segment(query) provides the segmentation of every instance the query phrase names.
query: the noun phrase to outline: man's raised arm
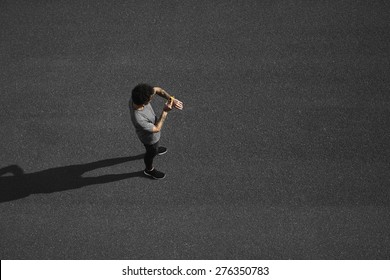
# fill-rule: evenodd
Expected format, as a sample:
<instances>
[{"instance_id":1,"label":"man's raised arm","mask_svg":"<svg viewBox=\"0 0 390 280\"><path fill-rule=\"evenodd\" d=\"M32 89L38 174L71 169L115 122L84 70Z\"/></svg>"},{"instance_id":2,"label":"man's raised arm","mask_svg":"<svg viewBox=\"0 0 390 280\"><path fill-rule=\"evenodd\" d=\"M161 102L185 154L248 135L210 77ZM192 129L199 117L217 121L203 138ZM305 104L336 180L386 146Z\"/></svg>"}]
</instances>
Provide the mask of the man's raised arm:
<instances>
[{"instance_id":1,"label":"man's raised arm","mask_svg":"<svg viewBox=\"0 0 390 280\"><path fill-rule=\"evenodd\" d=\"M182 110L183 108L183 103L179 100L170 95L170 94L160 87L154 87L155 94L159 95L159 96L168 100L172 99L173 97L173 106L177 109Z\"/></svg>"}]
</instances>

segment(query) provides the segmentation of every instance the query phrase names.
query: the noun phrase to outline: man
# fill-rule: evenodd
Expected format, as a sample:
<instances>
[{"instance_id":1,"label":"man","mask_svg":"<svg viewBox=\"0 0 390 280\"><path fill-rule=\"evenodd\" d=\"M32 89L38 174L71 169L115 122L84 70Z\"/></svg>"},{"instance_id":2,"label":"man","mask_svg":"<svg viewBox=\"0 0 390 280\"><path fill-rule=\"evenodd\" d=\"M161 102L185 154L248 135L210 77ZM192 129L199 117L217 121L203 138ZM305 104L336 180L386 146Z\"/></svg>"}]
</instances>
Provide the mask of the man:
<instances>
[{"instance_id":1,"label":"man","mask_svg":"<svg viewBox=\"0 0 390 280\"><path fill-rule=\"evenodd\" d=\"M165 174L155 169L153 165L154 156L165 154L168 150L164 147L160 147L159 142L161 134L161 131L168 114L172 109L174 107L181 110L183 109L183 103L167 93L166 91L159 87L153 87L147 84L138 84L132 91L132 96L129 104L131 119L136 131L137 136L144 145L146 150L144 157L145 167L144 174L155 179L161 179L165 178ZM157 95L168 100L165 104L159 119L156 115L150 103L150 102L155 95Z\"/></svg>"}]
</instances>

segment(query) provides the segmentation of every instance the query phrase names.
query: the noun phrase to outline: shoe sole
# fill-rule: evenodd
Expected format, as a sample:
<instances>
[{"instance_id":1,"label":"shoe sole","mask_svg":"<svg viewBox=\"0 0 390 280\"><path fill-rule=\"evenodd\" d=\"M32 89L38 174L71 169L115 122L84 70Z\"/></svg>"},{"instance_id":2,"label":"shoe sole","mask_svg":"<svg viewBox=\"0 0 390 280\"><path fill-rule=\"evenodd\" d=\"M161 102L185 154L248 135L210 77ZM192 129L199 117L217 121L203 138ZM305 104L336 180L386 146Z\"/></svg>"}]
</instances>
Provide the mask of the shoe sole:
<instances>
[{"instance_id":1,"label":"shoe sole","mask_svg":"<svg viewBox=\"0 0 390 280\"><path fill-rule=\"evenodd\" d=\"M159 156L163 155L167 153L167 150L164 152L156 154Z\"/></svg>"},{"instance_id":2,"label":"shoe sole","mask_svg":"<svg viewBox=\"0 0 390 280\"><path fill-rule=\"evenodd\" d=\"M164 177L159 178L157 177L151 176L153 175L146 173L144 170L144 174L147 176L152 178L156 180L164 179L166 176L164 173Z\"/></svg>"}]
</instances>

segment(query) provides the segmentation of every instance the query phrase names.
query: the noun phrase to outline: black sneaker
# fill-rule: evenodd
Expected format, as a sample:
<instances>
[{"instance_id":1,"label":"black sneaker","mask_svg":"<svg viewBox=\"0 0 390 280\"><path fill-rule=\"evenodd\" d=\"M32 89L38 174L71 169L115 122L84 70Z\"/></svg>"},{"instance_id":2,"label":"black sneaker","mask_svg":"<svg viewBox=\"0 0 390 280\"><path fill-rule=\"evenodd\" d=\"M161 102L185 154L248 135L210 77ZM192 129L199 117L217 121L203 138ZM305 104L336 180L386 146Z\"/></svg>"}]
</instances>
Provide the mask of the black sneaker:
<instances>
[{"instance_id":1,"label":"black sneaker","mask_svg":"<svg viewBox=\"0 0 390 280\"><path fill-rule=\"evenodd\" d=\"M167 153L167 148L163 147L159 147L158 150L158 155L162 155Z\"/></svg>"},{"instance_id":2,"label":"black sneaker","mask_svg":"<svg viewBox=\"0 0 390 280\"><path fill-rule=\"evenodd\" d=\"M144 174L153 178L154 179L161 179L165 178L165 173L158 171L154 168L154 169L150 171L145 169L144 172Z\"/></svg>"}]
</instances>

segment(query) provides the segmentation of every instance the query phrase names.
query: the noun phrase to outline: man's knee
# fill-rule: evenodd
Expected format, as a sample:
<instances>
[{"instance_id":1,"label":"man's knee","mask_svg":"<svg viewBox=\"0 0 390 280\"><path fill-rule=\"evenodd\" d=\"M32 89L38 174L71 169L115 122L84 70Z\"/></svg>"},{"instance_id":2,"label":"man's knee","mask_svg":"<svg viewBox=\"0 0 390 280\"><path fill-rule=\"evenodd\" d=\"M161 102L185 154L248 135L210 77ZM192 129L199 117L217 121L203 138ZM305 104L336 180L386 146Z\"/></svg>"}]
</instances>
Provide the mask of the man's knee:
<instances>
[{"instance_id":1,"label":"man's knee","mask_svg":"<svg viewBox=\"0 0 390 280\"><path fill-rule=\"evenodd\" d=\"M146 149L146 153L150 156L156 156L158 153L158 145L149 145L151 146L147 146Z\"/></svg>"}]
</instances>

